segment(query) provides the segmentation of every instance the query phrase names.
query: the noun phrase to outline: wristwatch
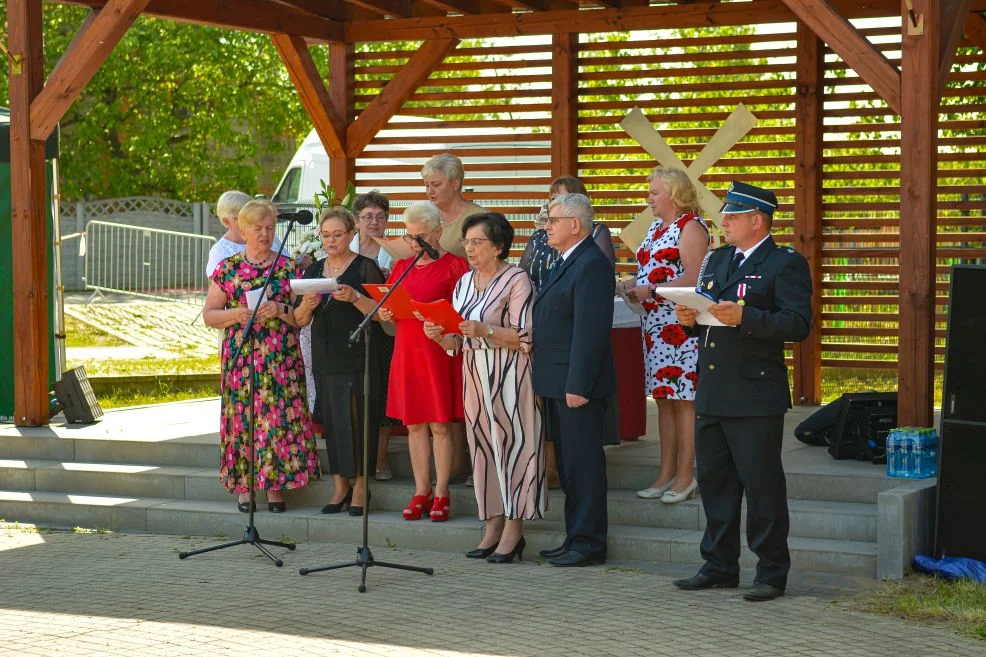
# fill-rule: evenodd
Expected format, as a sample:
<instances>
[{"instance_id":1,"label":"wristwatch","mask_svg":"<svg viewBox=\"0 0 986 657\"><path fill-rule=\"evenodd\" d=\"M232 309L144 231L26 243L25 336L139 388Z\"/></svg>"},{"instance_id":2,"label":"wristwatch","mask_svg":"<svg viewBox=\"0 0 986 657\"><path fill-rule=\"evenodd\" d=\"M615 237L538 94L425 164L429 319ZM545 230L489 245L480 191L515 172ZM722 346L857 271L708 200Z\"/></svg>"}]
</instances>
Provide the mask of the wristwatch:
<instances>
[{"instance_id":1,"label":"wristwatch","mask_svg":"<svg viewBox=\"0 0 986 657\"><path fill-rule=\"evenodd\" d=\"M359 301L362 297L362 295L359 291L355 291L355 297L353 301L354 304Z\"/></svg>"},{"instance_id":2,"label":"wristwatch","mask_svg":"<svg viewBox=\"0 0 986 657\"><path fill-rule=\"evenodd\" d=\"M487 338L492 338L494 335L494 328L493 324L488 326L487 334Z\"/></svg>"}]
</instances>

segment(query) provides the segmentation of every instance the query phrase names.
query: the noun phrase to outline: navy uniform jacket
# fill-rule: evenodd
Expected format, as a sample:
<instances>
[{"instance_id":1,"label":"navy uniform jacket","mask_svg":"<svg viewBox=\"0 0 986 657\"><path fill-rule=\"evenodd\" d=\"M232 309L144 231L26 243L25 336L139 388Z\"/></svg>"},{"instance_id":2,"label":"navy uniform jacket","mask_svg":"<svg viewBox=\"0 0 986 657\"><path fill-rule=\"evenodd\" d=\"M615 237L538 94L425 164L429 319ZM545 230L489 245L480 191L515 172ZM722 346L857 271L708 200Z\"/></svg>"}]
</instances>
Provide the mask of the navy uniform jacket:
<instances>
[{"instance_id":1,"label":"navy uniform jacket","mask_svg":"<svg viewBox=\"0 0 986 657\"><path fill-rule=\"evenodd\" d=\"M769 236L729 278L726 274L734 253L733 246L723 246L712 252L698 282L698 287L718 301L738 301L739 284L746 284L742 322L738 327L708 327L697 325L688 332L699 335L699 373L695 403L697 413L718 416L746 417L782 415L792 406L784 353L784 342L800 342L808 336L812 320L812 284L806 259L791 248L777 246Z\"/></svg>"},{"instance_id":2,"label":"navy uniform jacket","mask_svg":"<svg viewBox=\"0 0 986 657\"><path fill-rule=\"evenodd\" d=\"M535 300L533 308L533 384L535 393L547 398L564 399L567 393L591 399L607 398L616 393L616 381L610 333L612 327L615 285L612 265L592 239L583 240L543 285Z\"/></svg>"}]
</instances>

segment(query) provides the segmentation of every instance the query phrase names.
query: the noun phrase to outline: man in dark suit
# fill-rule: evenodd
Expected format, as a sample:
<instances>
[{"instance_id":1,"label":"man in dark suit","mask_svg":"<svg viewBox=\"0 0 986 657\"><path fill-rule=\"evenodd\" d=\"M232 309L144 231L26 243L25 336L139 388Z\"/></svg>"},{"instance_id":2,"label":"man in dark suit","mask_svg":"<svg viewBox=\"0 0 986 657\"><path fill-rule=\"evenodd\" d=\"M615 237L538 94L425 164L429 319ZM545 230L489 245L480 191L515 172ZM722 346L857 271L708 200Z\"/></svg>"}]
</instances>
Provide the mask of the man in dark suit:
<instances>
[{"instance_id":1,"label":"man in dark suit","mask_svg":"<svg viewBox=\"0 0 986 657\"><path fill-rule=\"evenodd\" d=\"M738 587L739 570L741 505L745 491L747 506L747 542L759 559L754 585L743 597L752 601L770 600L783 594L790 566L787 538L789 526L785 477L781 462L784 416L791 403L783 344L806 339L812 322L812 284L806 260L790 248L777 246L769 234L777 201L772 191L734 181L726 195L722 223L727 245L710 253L699 275L698 289L718 302L709 308L712 315L726 326L696 326L696 310L679 305L676 309L679 322L690 332L699 334L699 378L696 393L696 439L697 477L708 524L700 548L705 563L694 577L673 582L683 590Z\"/></svg>"},{"instance_id":2,"label":"man in dark suit","mask_svg":"<svg viewBox=\"0 0 986 657\"><path fill-rule=\"evenodd\" d=\"M544 398L561 484L565 494L566 540L560 547L540 553L554 566L584 566L605 562L607 542L607 489L605 455L603 450L607 399L616 394L615 370L609 335L612 325L615 284L612 265L590 236L594 213L588 198L580 194L565 194L555 198L550 205L546 230L549 244L561 254L561 259L542 286L533 306L533 390Z\"/></svg>"}]
</instances>

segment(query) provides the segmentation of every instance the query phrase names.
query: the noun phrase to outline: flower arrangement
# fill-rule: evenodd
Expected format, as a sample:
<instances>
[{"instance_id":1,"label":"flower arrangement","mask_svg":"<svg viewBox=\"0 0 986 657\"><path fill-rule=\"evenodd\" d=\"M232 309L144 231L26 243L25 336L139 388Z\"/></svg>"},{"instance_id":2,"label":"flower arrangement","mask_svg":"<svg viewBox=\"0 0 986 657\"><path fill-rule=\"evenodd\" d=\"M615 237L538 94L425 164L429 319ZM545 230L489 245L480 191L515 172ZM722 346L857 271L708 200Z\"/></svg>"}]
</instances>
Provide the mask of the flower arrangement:
<instances>
[{"instance_id":1,"label":"flower arrangement","mask_svg":"<svg viewBox=\"0 0 986 657\"><path fill-rule=\"evenodd\" d=\"M316 218L324 207L341 206L351 210L355 199L355 187L352 182L348 182L346 195L339 201L335 189L327 185L325 180L319 179L321 190L316 192L313 199L316 210ZM321 243L319 232L317 226L303 237L292 251L293 256L298 263L308 257L316 259L325 256Z\"/></svg>"}]
</instances>

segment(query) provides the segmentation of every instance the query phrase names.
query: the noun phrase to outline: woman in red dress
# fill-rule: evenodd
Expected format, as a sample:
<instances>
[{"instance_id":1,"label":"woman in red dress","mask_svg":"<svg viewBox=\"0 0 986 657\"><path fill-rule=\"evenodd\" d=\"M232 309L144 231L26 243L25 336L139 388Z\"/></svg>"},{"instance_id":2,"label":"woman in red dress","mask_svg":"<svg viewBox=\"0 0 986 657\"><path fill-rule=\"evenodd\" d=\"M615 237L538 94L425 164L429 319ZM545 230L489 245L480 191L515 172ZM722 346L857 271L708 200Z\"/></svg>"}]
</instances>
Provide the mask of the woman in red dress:
<instances>
[{"instance_id":1,"label":"woman in red dress","mask_svg":"<svg viewBox=\"0 0 986 657\"><path fill-rule=\"evenodd\" d=\"M416 319L396 320L394 356L391 365L386 415L403 420L408 430L410 455L416 490L410 504L402 511L406 520L418 520L427 512L433 522L447 521L450 512L449 485L454 451L448 423L463 420L462 368L460 356L450 357L440 346L425 335L422 322ZM440 245L441 232L441 211L431 202L416 202L402 214L407 228L405 238L415 256L421 250L414 239L419 236L438 250L439 258L431 259L426 253L401 283L413 299L424 303L443 299L451 301L457 281L470 269L467 260L443 251ZM405 259L396 263L387 282L392 284L411 266L413 259ZM433 492L430 485L430 462L433 451L436 466L436 484ZM381 308L380 318L390 322L394 315ZM429 446L429 433L434 444Z\"/></svg>"}]
</instances>

